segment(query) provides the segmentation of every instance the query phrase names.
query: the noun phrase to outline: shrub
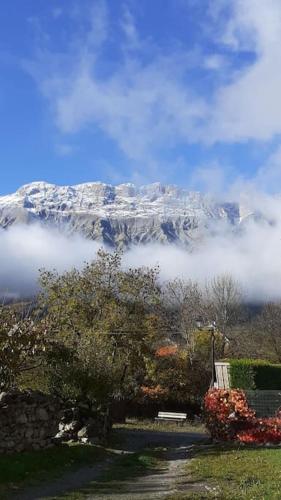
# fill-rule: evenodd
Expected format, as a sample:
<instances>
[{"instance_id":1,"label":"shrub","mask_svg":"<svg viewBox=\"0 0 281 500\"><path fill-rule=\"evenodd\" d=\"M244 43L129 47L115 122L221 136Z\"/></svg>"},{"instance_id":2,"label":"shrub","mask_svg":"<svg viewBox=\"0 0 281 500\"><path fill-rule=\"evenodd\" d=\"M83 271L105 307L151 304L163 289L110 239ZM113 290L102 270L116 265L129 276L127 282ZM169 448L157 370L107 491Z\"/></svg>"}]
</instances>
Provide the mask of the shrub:
<instances>
[{"instance_id":1,"label":"shrub","mask_svg":"<svg viewBox=\"0 0 281 500\"><path fill-rule=\"evenodd\" d=\"M166 398L168 395L168 389L163 388L158 384L157 386L151 387L145 386L141 386L140 391L143 397L144 398L150 400L156 400Z\"/></svg>"},{"instance_id":2,"label":"shrub","mask_svg":"<svg viewBox=\"0 0 281 500\"><path fill-rule=\"evenodd\" d=\"M204 400L204 412L206 425L212 437L215 439L224 441L229 440L234 440L245 443L253 443L258 444L271 443L276 444L281 442L281 422L280 413L274 418L266 418L260 419L256 418L254 411L249 408L244 392L240 390L233 390L211 389L206 394Z\"/></svg>"},{"instance_id":3,"label":"shrub","mask_svg":"<svg viewBox=\"0 0 281 500\"><path fill-rule=\"evenodd\" d=\"M237 438L240 442L247 443L271 443L276 444L281 442L281 419L262 419L257 421L256 421L252 428L237 433Z\"/></svg>"},{"instance_id":4,"label":"shrub","mask_svg":"<svg viewBox=\"0 0 281 500\"><path fill-rule=\"evenodd\" d=\"M230 368L230 383L232 388L237 388L247 390L255 390L253 389L264 390L268 389L277 390L281 389L281 364L272 364L266 361L261 360L241 359L229 360Z\"/></svg>"},{"instance_id":5,"label":"shrub","mask_svg":"<svg viewBox=\"0 0 281 500\"><path fill-rule=\"evenodd\" d=\"M171 356L176 354L178 350L178 347L173 345L169 345L167 346L163 346L158 348L155 354L157 358L158 357L166 357Z\"/></svg>"},{"instance_id":6,"label":"shrub","mask_svg":"<svg viewBox=\"0 0 281 500\"><path fill-rule=\"evenodd\" d=\"M212 437L219 440L231 440L235 439L238 430L245 429L249 426L249 422L253 419L255 415L254 411L250 410L244 393L243 391L237 390L210 389L205 396L204 401L204 413L206 425Z\"/></svg>"}]
</instances>

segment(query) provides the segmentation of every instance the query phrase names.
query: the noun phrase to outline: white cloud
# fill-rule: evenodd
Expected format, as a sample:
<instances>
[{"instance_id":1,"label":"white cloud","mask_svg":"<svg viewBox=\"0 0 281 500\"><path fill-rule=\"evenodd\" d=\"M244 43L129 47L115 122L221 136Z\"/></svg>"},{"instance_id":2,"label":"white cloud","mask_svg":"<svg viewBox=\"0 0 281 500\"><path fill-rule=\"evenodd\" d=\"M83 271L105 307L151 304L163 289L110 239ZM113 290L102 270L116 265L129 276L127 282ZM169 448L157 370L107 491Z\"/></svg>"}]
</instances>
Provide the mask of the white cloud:
<instances>
[{"instance_id":1,"label":"white cloud","mask_svg":"<svg viewBox=\"0 0 281 500\"><path fill-rule=\"evenodd\" d=\"M106 39L108 34L108 16L107 5L105 0L100 0L93 3L88 16L88 21L89 29L86 33L85 47L87 51L90 48L95 49L102 45Z\"/></svg>"},{"instance_id":2,"label":"white cloud","mask_svg":"<svg viewBox=\"0 0 281 500\"><path fill-rule=\"evenodd\" d=\"M234 72L231 83L217 89L211 114L211 118L203 128L209 142L220 141L238 142L250 139L266 141L281 133L281 103L280 98L281 76L281 57L280 53L281 37L281 2L277 0L269 0L265 2L258 0L232 0L233 11L232 16L227 24L221 41L229 46L235 51L242 51L249 50L255 53L255 59L242 70Z\"/></svg>"},{"instance_id":3,"label":"white cloud","mask_svg":"<svg viewBox=\"0 0 281 500\"><path fill-rule=\"evenodd\" d=\"M276 300L281 298L281 269L280 264L281 242L281 226L280 221L281 201L280 199L274 203L279 212L277 221L275 218L275 225L251 221L240 235L228 231L225 227L217 231L215 236L206 238L197 250L190 253L175 247L164 247L159 245L143 247L139 247L130 252L127 257L129 264L137 266L141 264L152 265L159 264L162 278L167 279L172 279L176 276L183 278L196 280L202 285L217 275L226 273L231 275L241 284L246 299L257 300Z\"/></svg>"},{"instance_id":4,"label":"white cloud","mask_svg":"<svg viewBox=\"0 0 281 500\"><path fill-rule=\"evenodd\" d=\"M255 177L255 182L258 187L265 192L273 193L280 192L281 178L281 146L279 145L266 161L266 163L259 168Z\"/></svg>"},{"instance_id":5,"label":"white cloud","mask_svg":"<svg viewBox=\"0 0 281 500\"><path fill-rule=\"evenodd\" d=\"M243 230L237 234L232 228L221 225L216 226L211 235L205 237L192 253L172 245L166 246L160 244L139 246L132 249L124 255L124 266L149 266L160 265L160 275L162 280L172 279L178 276L182 278L197 280L201 285L215 276L224 273L230 274L242 285L246 298L254 300L270 300L281 299L281 269L280 265L281 245L281 198L264 196L257 193L246 201L252 206L242 208L245 217L252 212L253 206L269 219L270 223L264 221L250 220L242 226ZM7 231L0 230L0 293L29 295L36 290L39 268L57 269L60 273L75 266L79 268L85 263L94 259L100 244L77 236L68 237L54 230L36 226L15 226Z\"/></svg>"},{"instance_id":6,"label":"white cloud","mask_svg":"<svg viewBox=\"0 0 281 500\"><path fill-rule=\"evenodd\" d=\"M226 61L224 57L222 55L218 54L210 54L212 55L208 55L203 62L203 67L209 70L216 70L214 71L220 70L226 65Z\"/></svg>"},{"instance_id":7,"label":"white cloud","mask_svg":"<svg viewBox=\"0 0 281 500\"><path fill-rule=\"evenodd\" d=\"M280 39L280 26L281 8L279 0L266 0L266 2L258 0L231 0L227 2L231 7L231 14L222 37L222 41L226 44L230 45L234 50L249 50L256 51L261 54L269 51L271 46L276 44Z\"/></svg>"},{"instance_id":8,"label":"white cloud","mask_svg":"<svg viewBox=\"0 0 281 500\"><path fill-rule=\"evenodd\" d=\"M124 6L123 18L121 21L121 27L123 30L127 40L127 48L135 49L140 47L141 43L138 31L136 25L134 17L132 13L129 9L128 6Z\"/></svg>"},{"instance_id":9,"label":"white cloud","mask_svg":"<svg viewBox=\"0 0 281 500\"><path fill-rule=\"evenodd\" d=\"M122 151L129 157L135 159L145 159L153 148L160 148L164 143L172 145L181 141L186 142L192 130L194 121L198 120L204 116L205 108L204 102L196 99L180 80L174 77L178 65L185 62L181 59L160 58L146 65L139 64L132 60L127 60L125 65L116 73L106 80L101 82L93 76L92 70L88 64L84 64L73 78L69 91L63 94L58 87L55 107L57 124L62 132L74 132L88 126L96 125L117 143Z\"/></svg>"},{"instance_id":10,"label":"white cloud","mask_svg":"<svg viewBox=\"0 0 281 500\"><path fill-rule=\"evenodd\" d=\"M77 32L69 42L68 48L62 53L49 52L46 48L37 50L37 56L33 60L24 62L24 68L36 81L43 95L49 100L57 127L63 134L72 134L85 129L99 129L112 139L129 158L140 160L153 159L153 153L160 148L188 142L198 121L203 119L207 110L204 100L196 95L186 84L186 75L194 63L194 54L180 49L164 54L146 40L141 39L137 30L134 18L130 10L124 7L123 16L120 22L125 35L122 56L101 79L99 71L99 63L104 43L110 39L111 31L109 12L104 1L97 1L88 13L87 22L79 25L81 18L76 12Z\"/></svg>"},{"instance_id":11,"label":"white cloud","mask_svg":"<svg viewBox=\"0 0 281 500\"><path fill-rule=\"evenodd\" d=\"M217 197L226 196L226 191L228 183L229 178L231 174L231 169L225 166L223 167L217 162L213 162L202 166L198 166L191 176L190 183L191 188L204 192L206 192Z\"/></svg>"},{"instance_id":12,"label":"white cloud","mask_svg":"<svg viewBox=\"0 0 281 500\"><path fill-rule=\"evenodd\" d=\"M50 269L56 269L61 272L74 266L81 267L85 261L91 260L95 258L96 252L100 245L78 236L67 237L56 230L48 229L36 225L32 226L15 226L6 231L0 228L0 244L1 248L0 261L0 293L16 293L27 295L33 293L36 289L39 269L44 267Z\"/></svg>"},{"instance_id":13,"label":"white cloud","mask_svg":"<svg viewBox=\"0 0 281 500\"><path fill-rule=\"evenodd\" d=\"M43 46L37 50L37 56L34 60L25 62L25 68L37 82L42 93L49 100L56 125L61 132L67 135L86 130L100 130L117 145L126 156L139 162L155 161L160 151L192 142L198 142L211 145L218 141L232 143L250 140L269 141L281 132L281 101L279 97L281 85L281 0L208 0L210 29L208 33L210 45L219 49L210 54L205 46L193 48L174 43L165 51L153 40L144 38L138 29L133 11L124 6L122 15L114 24L122 28L125 37L116 40L121 53L116 60L100 73L100 64L103 60L103 49L113 45L113 23L109 6L105 0L98 0L72 14L76 29L63 52L48 52L43 34ZM207 72L212 81L211 87L199 91L193 69ZM197 3L188 1L190 10Z\"/></svg>"}]
</instances>

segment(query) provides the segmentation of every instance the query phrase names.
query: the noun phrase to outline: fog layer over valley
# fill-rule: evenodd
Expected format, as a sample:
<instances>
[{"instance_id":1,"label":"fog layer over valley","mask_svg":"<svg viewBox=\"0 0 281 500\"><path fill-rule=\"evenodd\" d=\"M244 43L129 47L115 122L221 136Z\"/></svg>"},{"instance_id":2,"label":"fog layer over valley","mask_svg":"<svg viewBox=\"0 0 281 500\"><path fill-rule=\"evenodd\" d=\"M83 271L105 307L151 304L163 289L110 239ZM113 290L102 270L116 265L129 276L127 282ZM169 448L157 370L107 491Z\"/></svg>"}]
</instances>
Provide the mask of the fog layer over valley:
<instances>
[{"instance_id":1,"label":"fog layer over valley","mask_svg":"<svg viewBox=\"0 0 281 500\"><path fill-rule=\"evenodd\" d=\"M181 248L173 244L151 244L135 246L124 252L124 266L150 266L159 265L161 279L165 280L179 277L199 281L203 286L207 280L223 273L231 274L242 286L245 298L249 300L281 300L281 201L267 204L267 220L263 218L251 220L236 232L228 225L218 224L213 232L208 234L189 250ZM80 267L87 261L94 260L97 250L101 247L101 243L87 239L79 235L68 236L55 229L37 224L31 225L13 225L8 230L0 229L0 287L2 295L29 296L37 289L38 272L39 268L55 269L60 272L75 266Z\"/></svg>"}]
</instances>

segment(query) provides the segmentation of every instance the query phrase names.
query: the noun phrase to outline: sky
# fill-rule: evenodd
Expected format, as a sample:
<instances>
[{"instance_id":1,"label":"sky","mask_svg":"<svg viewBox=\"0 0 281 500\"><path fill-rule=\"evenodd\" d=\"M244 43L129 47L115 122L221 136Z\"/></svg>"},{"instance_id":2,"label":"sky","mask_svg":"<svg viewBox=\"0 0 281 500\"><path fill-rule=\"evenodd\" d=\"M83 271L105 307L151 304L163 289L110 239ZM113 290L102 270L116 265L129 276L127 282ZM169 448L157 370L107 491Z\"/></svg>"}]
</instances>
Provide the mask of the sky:
<instances>
[{"instance_id":1,"label":"sky","mask_svg":"<svg viewBox=\"0 0 281 500\"><path fill-rule=\"evenodd\" d=\"M44 181L62 185L98 181L114 184L132 182L138 185L160 181L210 193L226 200L238 201L265 217L255 219L238 235L223 229L210 238L192 255L174 247L150 246L134 249L125 256L129 264L160 264L164 280L180 275L203 283L214 275L228 272L243 285L246 295L252 299L280 299L281 205L281 0L14 0L3 2L0 16L0 195L9 194L27 182ZM8 231L0 231L0 286L15 293L29 293L35 286L39 267L46 266L61 271L74 265L81 265L95 254L99 244L81 239L78 235L70 239L47 228L18 226Z\"/></svg>"},{"instance_id":2,"label":"sky","mask_svg":"<svg viewBox=\"0 0 281 500\"><path fill-rule=\"evenodd\" d=\"M253 185L268 193L280 191L281 171L281 4L279 0L135 0L13 0L2 4L0 22L0 195L15 191L21 185L38 180L59 184L72 184L97 180L114 184L128 182L143 184L157 181L176 184L194 189L224 192L230 186Z\"/></svg>"}]
</instances>

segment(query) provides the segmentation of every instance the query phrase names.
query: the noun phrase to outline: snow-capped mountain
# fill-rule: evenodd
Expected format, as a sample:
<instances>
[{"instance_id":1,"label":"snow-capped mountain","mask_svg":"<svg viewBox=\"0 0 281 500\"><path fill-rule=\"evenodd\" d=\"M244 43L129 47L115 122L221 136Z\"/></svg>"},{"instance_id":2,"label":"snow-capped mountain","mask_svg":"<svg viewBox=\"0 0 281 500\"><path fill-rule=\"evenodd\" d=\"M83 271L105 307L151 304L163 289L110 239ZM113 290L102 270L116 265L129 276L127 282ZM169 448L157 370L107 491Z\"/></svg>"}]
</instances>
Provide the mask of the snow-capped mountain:
<instances>
[{"instance_id":1,"label":"snow-capped mountain","mask_svg":"<svg viewBox=\"0 0 281 500\"><path fill-rule=\"evenodd\" d=\"M134 244L153 242L176 242L186 246L200 238L209 231L214 231L217 223L225 223L235 227L239 226L244 216L238 204L232 203L220 203L209 197L198 192L191 192L173 185L163 185L159 183L138 187L132 184L122 184L115 186L98 182L88 183L71 186L59 186L42 182L35 182L22 187L13 194L0 197L0 227L7 229L14 224L25 224L40 223L52 225L70 233L78 232L91 239L99 240L112 246L125 247Z\"/></svg>"}]
</instances>

